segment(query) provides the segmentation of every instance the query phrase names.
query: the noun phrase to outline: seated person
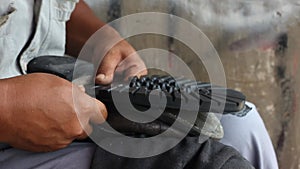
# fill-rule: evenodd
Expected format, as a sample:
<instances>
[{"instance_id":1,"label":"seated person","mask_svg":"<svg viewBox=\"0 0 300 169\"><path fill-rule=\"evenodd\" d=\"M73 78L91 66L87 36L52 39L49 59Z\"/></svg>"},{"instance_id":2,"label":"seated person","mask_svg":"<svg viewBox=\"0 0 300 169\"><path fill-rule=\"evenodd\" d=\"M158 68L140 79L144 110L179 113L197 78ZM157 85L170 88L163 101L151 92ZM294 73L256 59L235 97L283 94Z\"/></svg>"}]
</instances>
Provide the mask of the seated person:
<instances>
[{"instance_id":1,"label":"seated person","mask_svg":"<svg viewBox=\"0 0 300 169\"><path fill-rule=\"evenodd\" d=\"M76 56L87 39L96 31L104 25L91 11L82 0L76 5L76 1L58 0L48 1L32 0L22 1L2 0L0 7L0 87L3 100L0 104L1 109L0 118L1 128L0 142L7 143L11 146L1 145L0 161L2 168L89 168L97 145L90 143L72 143L75 139L79 140L87 137L92 131L91 123L102 123L107 116L107 110L102 103L90 97L78 88L73 88L81 106L75 111L72 98L72 83L52 75L40 73L36 74L24 75L26 64L34 57L46 55L64 55L66 43L66 54ZM239 118L232 117L224 118L223 122L225 130L225 136L222 142L236 148L256 166L276 166L276 159L268 135L258 114L255 110L252 115L242 120L246 121L250 120L249 124L260 123L255 131L246 124L243 132L231 132L231 128L237 125L245 124L245 122L239 122ZM102 84L108 84L112 81L114 71L120 62L135 51L126 41L122 41L111 49L101 64L96 81ZM238 166L251 167L238 154L229 148L234 157L228 164L234 163ZM136 58L130 67L130 72L145 66L140 58ZM260 146L264 144L271 152L271 156L264 154ZM251 148L246 149L244 143L257 146L255 150ZM78 110L80 121L84 121L84 124L80 124L76 114ZM250 139L238 142L237 138ZM239 134L246 134L248 137L240 137ZM219 149L223 149L222 144L218 144ZM210 141L205 145L209 147ZM118 34L112 30L112 34Z\"/></svg>"}]
</instances>

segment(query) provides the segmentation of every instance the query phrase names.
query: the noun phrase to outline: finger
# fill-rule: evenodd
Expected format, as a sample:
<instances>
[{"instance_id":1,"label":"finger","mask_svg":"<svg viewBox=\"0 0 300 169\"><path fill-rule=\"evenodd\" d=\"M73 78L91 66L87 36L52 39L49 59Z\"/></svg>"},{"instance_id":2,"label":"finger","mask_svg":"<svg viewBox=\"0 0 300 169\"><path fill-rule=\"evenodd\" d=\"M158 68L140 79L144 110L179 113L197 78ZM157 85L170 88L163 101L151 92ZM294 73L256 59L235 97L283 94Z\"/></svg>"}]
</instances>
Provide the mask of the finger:
<instances>
[{"instance_id":1,"label":"finger","mask_svg":"<svg viewBox=\"0 0 300 169\"><path fill-rule=\"evenodd\" d=\"M140 68L130 68L130 69L126 71L126 75L124 79L125 81L130 80L130 78L135 76L139 77L145 75L149 74L148 73L147 69L143 68L144 69Z\"/></svg>"},{"instance_id":2,"label":"finger","mask_svg":"<svg viewBox=\"0 0 300 169\"><path fill-rule=\"evenodd\" d=\"M140 77L144 75L147 75L148 73L147 69L145 69L141 71L135 76ZM129 78L132 77L129 73L127 77Z\"/></svg>"},{"instance_id":3,"label":"finger","mask_svg":"<svg viewBox=\"0 0 300 169\"><path fill-rule=\"evenodd\" d=\"M121 54L118 52L113 51L115 50L111 50L103 59L99 67L96 78L96 83L102 84L105 85L109 84L112 82L114 73L117 66L118 66L119 62L121 62L122 58Z\"/></svg>"},{"instance_id":4,"label":"finger","mask_svg":"<svg viewBox=\"0 0 300 169\"><path fill-rule=\"evenodd\" d=\"M90 120L92 123L99 124L103 123L106 120L107 116L107 110L104 104L96 99L93 98L93 99L95 103L96 108L93 111L91 115Z\"/></svg>"},{"instance_id":5,"label":"finger","mask_svg":"<svg viewBox=\"0 0 300 169\"><path fill-rule=\"evenodd\" d=\"M105 74L101 73L97 75L96 78L96 83L98 84L107 85L111 83L112 83L114 75L113 76L113 72L112 74Z\"/></svg>"},{"instance_id":6,"label":"finger","mask_svg":"<svg viewBox=\"0 0 300 169\"><path fill-rule=\"evenodd\" d=\"M135 49L126 41L124 39L120 44L121 47L127 50L122 50L122 54L126 57L132 55L137 55L138 56Z\"/></svg>"},{"instance_id":7,"label":"finger","mask_svg":"<svg viewBox=\"0 0 300 169\"><path fill-rule=\"evenodd\" d=\"M98 70L96 78L96 83L97 83L105 85L110 84L113 80L113 78L115 71L122 61L127 57L131 55L136 52L135 51L134 48L125 41L124 40L120 42L116 45L116 46L112 48L104 58L101 63Z\"/></svg>"},{"instance_id":8,"label":"finger","mask_svg":"<svg viewBox=\"0 0 300 169\"><path fill-rule=\"evenodd\" d=\"M78 86L81 91L85 92L85 87L82 85L78 85Z\"/></svg>"},{"instance_id":9,"label":"finger","mask_svg":"<svg viewBox=\"0 0 300 169\"><path fill-rule=\"evenodd\" d=\"M75 139L81 140L86 139L88 136L89 135L92 133L93 129L91 125L89 124L87 124L84 128L84 132Z\"/></svg>"},{"instance_id":10,"label":"finger","mask_svg":"<svg viewBox=\"0 0 300 169\"><path fill-rule=\"evenodd\" d=\"M144 63L136 53L133 54L129 56L119 64L117 69L116 70L116 74L121 74L124 76L121 78L125 79L128 79L129 77L147 75L147 69Z\"/></svg>"}]
</instances>

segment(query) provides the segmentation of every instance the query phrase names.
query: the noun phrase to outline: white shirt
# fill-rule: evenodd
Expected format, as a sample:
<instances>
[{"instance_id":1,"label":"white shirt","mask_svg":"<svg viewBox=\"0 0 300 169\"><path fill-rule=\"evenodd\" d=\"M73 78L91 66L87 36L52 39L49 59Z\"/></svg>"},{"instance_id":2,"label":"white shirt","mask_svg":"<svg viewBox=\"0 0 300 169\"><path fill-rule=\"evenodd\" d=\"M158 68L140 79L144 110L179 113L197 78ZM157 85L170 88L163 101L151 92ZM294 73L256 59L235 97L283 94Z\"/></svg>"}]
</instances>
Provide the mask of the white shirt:
<instances>
[{"instance_id":1,"label":"white shirt","mask_svg":"<svg viewBox=\"0 0 300 169\"><path fill-rule=\"evenodd\" d=\"M20 74L17 61L17 57L29 39L32 32L33 20L33 14L34 0L19 1L9 0L1 0L0 4L0 17L2 18L0 22L0 78L9 77L14 76Z\"/></svg>"},{"instance_id":2,"label":"white shirt","mask_svg":"<svg viewBox=\"0 0 300 169\"><path fill-rule=\"evenodd\" d=\"M71 12L74 10L76 2L80 0L0 0L0 79L12 77L26 73L26 66L29 61L36 57L46 55L54 55L63 56L65 49L65 34L66 30L65 23L70 18ZM7 147L7 144L0 144L0 149Z\"/></svg>"},{"instance_id":3,"label":"white shirt","mask_svg":"<svg viewBox=\"0 0 300 169\"><path fill-rule=\"evenodd\" d=\"M39 56L51 55L64 56L66 37L66 21L69 20L71 14L75 7L75 4L80 0L1 0L0 3L0 79L16 76L26 72L27 63L32 59Z\"/></svg>"}]
</instances>

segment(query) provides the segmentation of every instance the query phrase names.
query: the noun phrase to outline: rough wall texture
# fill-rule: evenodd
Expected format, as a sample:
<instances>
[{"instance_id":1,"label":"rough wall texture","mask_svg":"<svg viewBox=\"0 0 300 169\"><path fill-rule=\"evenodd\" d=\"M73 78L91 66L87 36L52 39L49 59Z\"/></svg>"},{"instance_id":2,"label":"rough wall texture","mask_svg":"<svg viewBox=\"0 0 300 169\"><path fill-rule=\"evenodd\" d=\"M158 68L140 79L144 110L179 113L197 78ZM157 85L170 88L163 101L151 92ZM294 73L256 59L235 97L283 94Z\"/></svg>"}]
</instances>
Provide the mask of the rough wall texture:
<instances>
[{"instance_id":1,"label":"rough wall texture","mask_svg":"<svg viewBox=\"0 0 300 169\"><path fill-rule=\"evenodd\" d=\"M299 76L297 76L299 72L299 67L298 63L300 51L299 48L300 44L299 37L299 24L289 30L288 33L289 40L288 43L288 47L284 53L276 52L275 67L273 68L277 86L280 89L277 92L280 97L279 97L275 106L275 116L279 121L273 125L269 125L269 128L274 128L274 125L280 125L280 133L274 132L273 139L278 155L281 168L300 168L300 161L299 157L300 153L300 149L299 138L300 140L299 119L300 112L299 105L299 97L300 91L298 87L300 85ZM269 117L264 116L267 122ZM261 105L262 108L265 105Z\"/></svg>"},{"instance_id":2,"label":"rough wall texture","mask_svg":"<svg viewBox=\"0 0 300 169\"><path fill-rule=\"evenodd\" d=\"M138 12L155 11L175 14L188 20L202 29L212 42L218 51L225 70L228 87L242 91L247 97L249 101L255 103L263 119L268 130L276 150L279 162L280 168L285 169L293 169L300 168L300 145L298 141L300 138L300 116L299 99L300 91L298 87L300 84L300 76L296 76L300 71L298 63L299 61L300 46L299 29L300 25L294 24L284 32L278 32L274 43L268 44L256 42L253 45L252 37L248 36L247 32L227 32L219 27L206 27L193 18L197 13L187 10L185 6L177 6L170 0L160 1L156 0L152 1L130 0L104 0L100 1L94 0L87 0L100 18L105 21L110 21L122 16ZM168 50L173 52L182 58L197 74L198 80L208 80L207 74L201 62L195 60L195 55L185 46L179 42L171 38L154 35L146 35L129 38L129 41L138 49L154 47ZM247 37L246 39L236 46L237 50L230 50L230 44L243 37ZM260 41L269 36L263 33L261 34L256 34L257 38L255 40ZM168 29L168 25L158 25L164 29ZM199 5L199 1L193 0L192 2ZM246 40L250 41L248 47Z\"/></svg>"}]
</instances>

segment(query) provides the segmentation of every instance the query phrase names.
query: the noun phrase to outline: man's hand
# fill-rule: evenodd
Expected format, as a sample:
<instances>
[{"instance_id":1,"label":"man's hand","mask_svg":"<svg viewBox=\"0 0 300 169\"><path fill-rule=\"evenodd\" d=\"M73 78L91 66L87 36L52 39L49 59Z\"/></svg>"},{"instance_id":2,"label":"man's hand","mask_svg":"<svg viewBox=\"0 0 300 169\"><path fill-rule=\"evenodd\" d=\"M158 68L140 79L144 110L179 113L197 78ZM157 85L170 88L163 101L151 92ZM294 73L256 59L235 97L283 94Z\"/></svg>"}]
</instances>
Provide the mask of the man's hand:
<instances>
[{"instance_id":1,"label":"man's hand","mask_svg":"<svg viewBox=\"0 0 300 169\"><path fill-rule=\"evenodd\" d=\"M136 53L134 49L130 44L120 37L119 33L112 28L106 26L103 36L97 36L99 46L98 47L103 49L110 45L109 41L122 40L111 48L110 48L107 54L104 56L97 72L96 82L102 84L107 84L111 83L115 75L121 75L120 77L124 79L128 79L128 77L138 75L138 76L147 74L146 66L140 57ZM83 0L80 0L71 16L71 20L67 22L67 42L66 46L67 50L67 54L70 54L72 56L78 56L80 51L87 41L92 35L106 24L97 18L89 7L85 4ZM100 52L97 53L97 41L91 48L91 53L83 59L90 61L94 61L100 59L96 57L101 57L102 53Z\"/></svg>"},{"instance_id":2,"label":"man's hand","mask_svg":"<svg viewBox=\"0 0 300 169\"><path fill-rule=\"evenodd\" d=\"M109 51L102 60L97 72L96 81L96 83L103 84L108 84L112 82L114 77L114 75L121 79L119 80L128 80L129 77L134 76L146 75L147 74L147 70L145 65L141 58L137 54L133 47L127 42L127 41L123 40L122 41L109 50Z\"/></svg>"},{"instance_id":3,"label":"man's hand","mask_svg":"<svg viewBox=\"0 0 300 169\"><path fill-rule=\"evenodd\" d=\"M4 96L4 101L0 105L1 110L0 119L0 141L8 143L14 147L26 150L38 152L45 152L60 149L65 147L75 139L85 139L92 131L91 123L101 123L107 118L107 111L104 105L95 99L87 95L76 86L69 82L53 75L48 74L36 73L3 80L0 81L0 85Z\"/></svg>"}]
</instances>

